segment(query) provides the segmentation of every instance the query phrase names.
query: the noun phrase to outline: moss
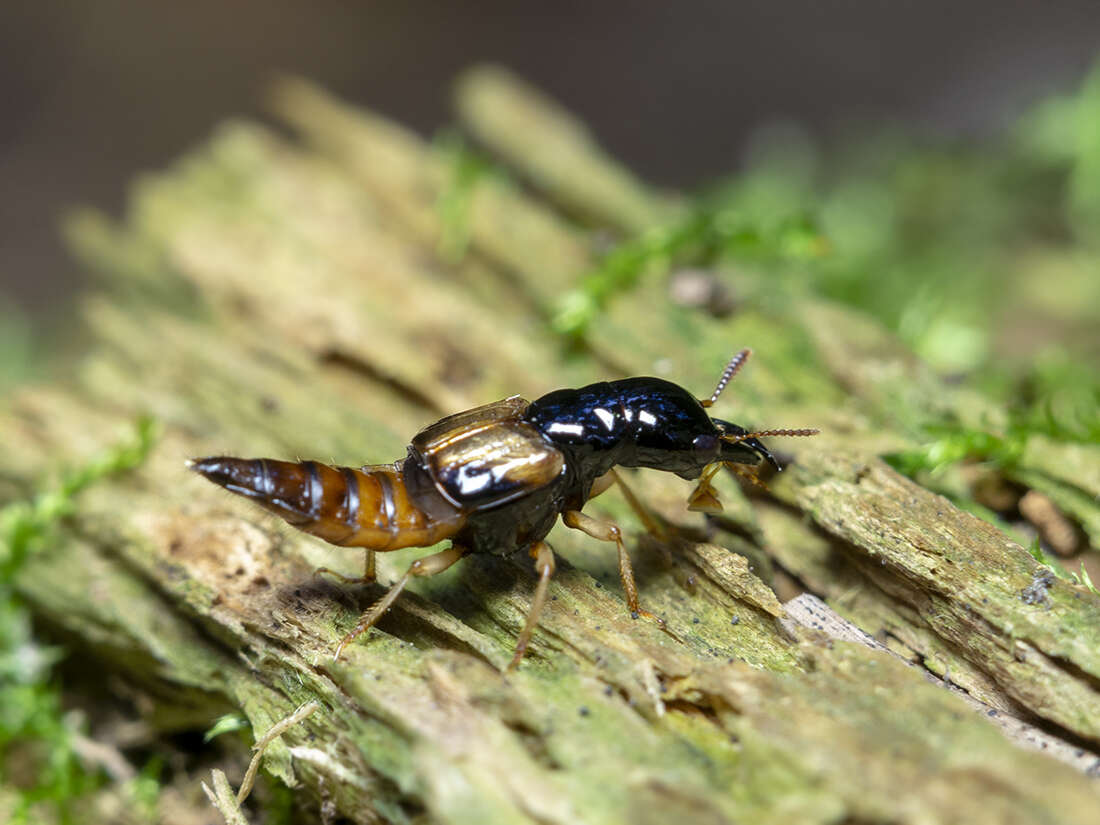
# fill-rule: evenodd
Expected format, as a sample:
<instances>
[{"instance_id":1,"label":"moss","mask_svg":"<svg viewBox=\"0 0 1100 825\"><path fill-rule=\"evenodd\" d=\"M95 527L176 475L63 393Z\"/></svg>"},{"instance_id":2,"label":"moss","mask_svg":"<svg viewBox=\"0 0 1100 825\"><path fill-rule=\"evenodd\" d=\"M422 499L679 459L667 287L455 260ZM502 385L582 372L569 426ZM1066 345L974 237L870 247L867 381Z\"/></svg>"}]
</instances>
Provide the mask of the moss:
<instances>
[{"instance_id":1,"label":"moss","mask_svg":"<svg viewBox=\"0 0 1100 825\"><path fill-rule=\"evenodd\" d=\"M14 824L42 815L43 805L60 823L81 822L79 799L100 786L104 780L97 771L85 769L73 747L74 723L66 718L61 702L60 687L51 674L51 668L62 655L58 649L43 646L31 637L30 612L14 589L14 578L49 537L60 520L75 512L76 497L90 486L141 465L154 443L157 429L152 419L142 418L136 425L134 439L105 451L97 459L65 473L55 485L39 493L30 502L13 502L0 509L0 709L0 779L18 789L18 798L11 816Z\"/></svg>"},{"instance_id":2,"label":"moss","mask_svg":"<svg viewBox=\"0 0 1100 825\"><path fill-rule=\"evenodd\" d=\"M462 122L536 190L516 187L456 145L434 147L407 130L294 81L279 85L275 108L302 133L298 142L255 124L231 123L167 172L145 178L120 224L82 216L71 231L105 282L83 305L92 343L71 384L21 390L5 417L13 486L27 486L60 456L83 455L125 414L155 410L166 438L136 474L40 502L42 512L67 514L53 541L23 558L15 585L27 604L153 698L146 716L199 732L247 725L258 737L308 699L320 709L271 743L262 760L272 788L249 801L275 819L287 816L287 787L307 808L320 799L351 821L922 821L1075 821L1095 809L1095 790L1073 769L1016 749L947 691L924 684L925 672L789 619L770 585L811 589L888 646L1001 709L1020 709L1072 734L1083 755L1098 743L1098 600L1083 581L1059 578L1006 533L963 512L978 506L967 471L976 467L1039 490L1085 526L1100 484L1087 410L1089 384L1068 367L985 369L1000 342L993 332L1025 293L1033 313L1087 321L1090 283L1070 277L1075 298L1041 302L1033 283L1090 242L1057 213L1070 157L1006 141L985 152L880 138L828 149L795 134L774 134L735 182L684 203L656 194L612 162L568 115L497 71L469 74L462 88ZM344 588L312 577L321 564L353 572L362 556L308 539L182 471L183 457L224 452L353 463L393 461L417 428L444 414L517 392L528 395L623 374L665 374L704 398L732 352L748 345L757 353L715 412L752 427L821 426L819 438L774 443L788 468L761 490L716 483L727 517L705 521L683 508L689 485L668 473L627 474L673 538L647 537L614 489L588 508L627 527L642 603L667 619L671 634L626 612L612 549L564 529L550 536L560 562L523 667L503 673L534 590L529 558L471 557L437 580L417 581L378 625L333 660L333 647L382 587ZM674 287L683 266L730 299L722 307L683 300ZM581 296L572 352L565 359L553 314L565 295ZM1001 264L1012 269L989 318L971 310ZM380 580L391 581L419 550L381 557ZM155 793L153 770L135 796ZM960 272L985 274L964 289Z\"/></svg>"},{"instance_id":3,"label":"moss","mask_svg":"<svg viewBox=\"0 0 1100 825\"><path fill-rule=\"evenodd\" d=\"M614 296L638 289L642 278L660 279L675 266L725 268L737 294L777 306L784 298L807 293L854 308L876 319L956 385L979 392L1007 413L1004 421L979 423L954 416L949 405L918 410L906 403L884 411L918 443L889 457L893 465L910 476L937 470L977 460L1008 476L1039 436L1063 444L1097 444L1100 383L1094 332L1100 321L1100 286L1087 264L1093 242L1082 221L1100 197L1091 153L1097 128L1100 67L1085 80L1078 94L1041 103L996 137L977 145L912 139L892 131L846 134L844 140L819 144L795 129L768 132L743 173L709 189L670 220L658 221L616 243L577 285L560 297L552 322L557 332L576 337L589 336L593 325L608 323L607 306ZM500 76L468 78L463 94L480 102L466 112L474 130L504 141L483 109L519 93ZM1071 515L1090 529L1100 510L1070 502ZM657 195L639 190L634 200L657 203ZM537 158L513 161L536 168L541 161ZM1011 330L1023 328L1026 347ZM978 503L966 499L964 506L980 512Z\"/></svg>"},{"instance_id":4,"label":"moss","mask_svg":"<svg viewBox=\"0 0 1100 825\"><path fill-rule=\"evenodd\" d=\"M440 257L448 263L455 264L462 262L470 242L471 201L478 182L484 177L492 176L501 183L507 183L507 177L502 168L495 164L487 157L474 151L456 130L447 130L437 135L434 145L446 168L447 183L438 197L437 206L441 228L438 250Z\"/></svg>"},{"instance_id":5,"label":"moss","mask_svg":"<svg viewBox=\"0 0 1100 825\"><path fill-rule=\"evenodd\" d=\"M582 278L576 288L566 292L560 299L551 323L557 333L576 339L583 338L591 325L598 320L602 309L616 294L629 290L643 277L659 278L667 274L672 267L709 267L723 261L798 261L817 256L823 251L823 241L813 225L804 216L798 215L769 225L755 221L730 208L700 208L696 213L670 224L652 228L636 238L621 242L605 255L596 268Z\"/></svg>"}]
</instances>

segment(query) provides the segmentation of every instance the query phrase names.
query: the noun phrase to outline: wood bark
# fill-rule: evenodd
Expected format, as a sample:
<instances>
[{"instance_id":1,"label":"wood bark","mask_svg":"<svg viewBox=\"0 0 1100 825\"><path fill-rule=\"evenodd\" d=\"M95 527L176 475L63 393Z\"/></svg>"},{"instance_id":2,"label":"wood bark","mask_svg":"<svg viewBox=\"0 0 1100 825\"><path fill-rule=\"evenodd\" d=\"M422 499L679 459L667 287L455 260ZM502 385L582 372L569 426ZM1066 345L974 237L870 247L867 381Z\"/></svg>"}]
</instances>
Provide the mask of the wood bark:
<instances>
[{"instance_id":1,"label":"wood bark","mask_svg":"<svg viewBox=\"0 0 1100 825\"><path fill-rule=\"evenodd\" d=\"M581 216L617 232L643 231L681 214L676 200L652 193L600 150L576 121L506 75L485 69L464 78L457 97L464 126L511 165L513 178L485 175L464 190L458 226L441 218L440 200L456 193L453 165L417 135L295 80L279 84L272 107L295 137L249 122L230 123L168 170L139 180L121 222L87 211L69 221L68 240L100 279L80 305L92 342L70 378L20 390L1 418L9 483L26 491L121 436L139 413L156 416L164 435L141 470L87 491L57 537L23 571L18 585L37 613L110 669L142 685L172 717L204 729L228 706L247 716L256 737L310 699L322 707L269 746L262 766L270 776L331 803L352 822L539 823L1089 822L1097 818L1100 739L1100 598L1052 575L1007 535L889 468L882 455L915 446L903 420L934 409L971 422L995 422L1002 413L972 393L944 385L873 321L849 309L797 295L768 295L767 284L745 272L739 311L722 321L670 302L664 277L648 277L612 300L581 351L567 352L547 323L559 300L599 262L598 243L563 215ZM744 345L756 352L717 410L747 427L821 427L821 437L777 444L792 465L763 492L745 493L729 479L719 483L726 513L708 522L685 512L686 483L658 472L629 474L637 493L686 537L659 542L646 537L615 490L588 506L627 528L643 605L666 618L675 638L627 615L609 547L563 529L550 536L560 559L549 602L520 671L503 675L535 585L529 559L468 558L445 575L414 582L379 626L333 661L334 645L381 588L349 589L313 577L322 564L355 575L362 557L302 536L184 470L185 458L222 452L358 464L399 459L411 434L441 415L504 397L633 374L662 374L706 396L727 358ZM1100 449L1052 447L1023 457L1019 471L1088 496L1100 495ZM874 644L829 613L787 612L773 590L793 580L883 644ZM388 582L423 550L380 556L381 581ZM457 230L467 239L465 256L440 256L439 245Z\"/></svg>"}]
</instances>

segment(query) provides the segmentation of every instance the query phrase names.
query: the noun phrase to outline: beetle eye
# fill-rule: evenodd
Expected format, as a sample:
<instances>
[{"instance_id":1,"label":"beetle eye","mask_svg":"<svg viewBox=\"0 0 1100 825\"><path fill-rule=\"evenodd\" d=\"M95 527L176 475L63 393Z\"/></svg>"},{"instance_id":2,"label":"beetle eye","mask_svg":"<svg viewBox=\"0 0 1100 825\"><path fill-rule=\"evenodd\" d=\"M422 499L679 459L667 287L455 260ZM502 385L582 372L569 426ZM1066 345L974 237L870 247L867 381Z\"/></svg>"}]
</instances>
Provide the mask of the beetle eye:
<instances>
[{"instance_id":1,"label":"beetle eye","mask_svg":"<svg viewBox=\"0 0 1100 825\"><path fill-rule=\"evenodd\" d=\"M695 437L692 443L692 449L694 454L701 459L705 459L709 463L718 452L720 445L719 439L715 436L710 434L703 434Z\"/></svg>"}]
</instances>

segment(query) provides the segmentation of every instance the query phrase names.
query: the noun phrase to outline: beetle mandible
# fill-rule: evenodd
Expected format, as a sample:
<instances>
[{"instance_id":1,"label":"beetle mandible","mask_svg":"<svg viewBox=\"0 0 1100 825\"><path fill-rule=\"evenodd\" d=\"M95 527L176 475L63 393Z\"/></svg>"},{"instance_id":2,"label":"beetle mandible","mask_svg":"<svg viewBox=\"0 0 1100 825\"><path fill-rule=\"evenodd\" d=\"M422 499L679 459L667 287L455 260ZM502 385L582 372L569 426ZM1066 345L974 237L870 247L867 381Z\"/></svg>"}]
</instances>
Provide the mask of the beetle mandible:
<instances>
[{"instance_id":1,"label":"beetle mandible","mask_svg":"<svg viewBox=\"0 0 1100 825\"><path fill-rule=\"evenodd\" d=\"M584 503L617 482L646 525L655 524L615 473L615 466L659 469L699 483L689 498L690 509L709 510L719 506L709 482L721 467L756 466L764 459L778 470L780 466L759 438L770 436L809 436L817 429L749 430L706 414L751 353L746 348L729 360L711 397L699 401L681 386L657 377L636 377L550 392L530 403L518 395L444 418L415 434L403 461L354 469L310 461L292 462L219 456L190 461L188 467L232 492L248 497L295 527L336 545L366 548L365 575L351 582L372 582L375 577L375 553L451 540L450 547L415 561L339 643L336 654L380 619L413 577L439 574L469 553L509 554L526 550L534 560L539 581L509 669L520 663L544 603L555 566L553 551L544 540L560 514L565 525L617 546L620 575L630 614L660 620L640 607L632 569L619 527L581 513Z\"/></svg>"}]
</instances>

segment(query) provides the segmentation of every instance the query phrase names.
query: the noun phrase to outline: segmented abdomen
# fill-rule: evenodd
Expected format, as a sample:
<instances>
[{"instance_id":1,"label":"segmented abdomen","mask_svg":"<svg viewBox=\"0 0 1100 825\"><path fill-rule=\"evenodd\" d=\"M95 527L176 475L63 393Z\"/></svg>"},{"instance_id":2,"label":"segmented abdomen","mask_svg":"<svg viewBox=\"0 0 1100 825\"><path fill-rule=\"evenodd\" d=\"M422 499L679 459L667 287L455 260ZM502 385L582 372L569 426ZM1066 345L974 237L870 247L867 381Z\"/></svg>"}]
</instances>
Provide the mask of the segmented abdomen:
<instances>
[{"instance_id":1,"label":"segmented abdomen","mask_svg":"<svg viewBox=\"0 0 1100 825\"><path fill-rule=\"evenodd\" d=\"M361 470L345 467L335 467L312 461L288 462L271 459L242 459L227 457L211 457L190 462L190 468L232 492L248 497L297 528L337 545L363 547L378 551L430 545L454 535L465 524L465 518L460 512L425 514L410 498L402 472L391 465L369 466Z\"/></svg>"}]
</instances>

